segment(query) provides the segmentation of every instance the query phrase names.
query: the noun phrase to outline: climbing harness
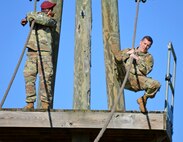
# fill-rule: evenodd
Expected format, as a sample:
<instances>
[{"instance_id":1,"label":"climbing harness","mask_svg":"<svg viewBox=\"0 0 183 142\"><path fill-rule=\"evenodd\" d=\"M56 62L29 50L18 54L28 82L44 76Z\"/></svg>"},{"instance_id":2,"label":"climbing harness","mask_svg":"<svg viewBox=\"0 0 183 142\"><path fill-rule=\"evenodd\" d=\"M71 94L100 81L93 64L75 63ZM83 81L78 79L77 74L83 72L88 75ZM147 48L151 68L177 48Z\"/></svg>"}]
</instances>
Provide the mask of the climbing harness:
<instances>
[{"instance_id":1,"label":"climbing harness","mask_svg":"<svg viewBox=\"0 0 183 142\"><path fill-rule=\"evenodd\" d=\"M9 91L14 80L20 65L24 55L25 51L27 47L27 44L28 42L32 31L35 23L35 21L32 21L32 22L31 26L30 31L26 40L26 42L23 49L20 57L15 69L11 79L4 95L0 105L0 109L1 109L5 101ZM36 11L36 9L37 1L38 1L40 0L34 0L34 11ZM28 0L31 1L33 0Z\"/></svg>"},{"instance_id":2,"label":"climbing harness","mask_svg":"<svg viewBox=\"0 0 183 142\"><path fill-rule=\"evenodd\" d=\"M100 138L104 135L103 134L107 128L107 127L110 122L115 111L115 109L117 105L119 100L120 100L121 94L123 94L123 91L128 78L131 67L132 66L133 58L130 58L130 65L126 72L124 80L119 90L118 97L117 95L117 100L115 101L111 111L103 127L100 131L95 140L93 141L95 142L99 142ZM134 30L132 42L132 49L134 49L134 47L136 36L137 22L138 20L139 6L140 1L144 2L143 3L147 1L145 0L135 0L136 3L137 1L136 9L136 13L134 26Z\"/></svg>"}]
</instances>

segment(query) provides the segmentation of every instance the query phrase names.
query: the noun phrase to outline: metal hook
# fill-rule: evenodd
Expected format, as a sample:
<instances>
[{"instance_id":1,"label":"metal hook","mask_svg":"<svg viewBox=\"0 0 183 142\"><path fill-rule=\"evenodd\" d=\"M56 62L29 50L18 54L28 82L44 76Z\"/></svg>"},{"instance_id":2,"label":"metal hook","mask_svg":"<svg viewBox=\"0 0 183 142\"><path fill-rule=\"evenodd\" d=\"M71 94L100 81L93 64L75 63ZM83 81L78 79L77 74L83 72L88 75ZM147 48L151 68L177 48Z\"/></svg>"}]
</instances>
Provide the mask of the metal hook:
<instances>
[{"instance_id":1,"label":"metal hook","mask_svg":"<svg viewBox=\"0 0 183 142\"><path fill-rule=\"evenodd\" d=\"M144 3L147 1L145 0L139 0L140 3L142 1ZM138 0L135 0L136 3Z\"/></svg>"},{"instance_id":2,"label":"metal hook","mask_svg":"<svg viewBox=\"0 0 183 142\"><path fill-rule=\"evenodd\" d=\"M143 3L147 2L145 1L147 0L142 0Z\"/></svg>"},{"instance_id":3,"label":"metal hook","mask_svg":"<svg viewBox=\"0 0 183 142\"><path fill-rule=\"evenodd\" d=\"M31 1L33 0L28 0ZM36 0L38 1L40 0Z\"/></svg>"}]
</instances>

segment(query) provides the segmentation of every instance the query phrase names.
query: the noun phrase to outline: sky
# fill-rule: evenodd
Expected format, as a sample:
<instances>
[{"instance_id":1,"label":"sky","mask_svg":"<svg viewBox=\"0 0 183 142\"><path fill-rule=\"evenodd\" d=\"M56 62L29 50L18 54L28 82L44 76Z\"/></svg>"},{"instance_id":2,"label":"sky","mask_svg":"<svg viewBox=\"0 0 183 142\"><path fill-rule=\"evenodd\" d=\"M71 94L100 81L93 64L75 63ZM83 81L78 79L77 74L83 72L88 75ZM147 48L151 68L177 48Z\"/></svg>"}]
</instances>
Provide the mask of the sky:
<instances>
[{"instance_id":1,"label":"sky","mask_svg":"<svg viewBox=\"0 0 183 142\"><path fill-rule=\"evenodd\" d=\"M161 88L154 99L148 99L147 109L151 111L163 111L164 109L166 83L165 78L167 67L167 46L169 42L172 42L177 58L177 66L175 88L173 136L173 142L180 142L182 139L182 122L183 118L181 106L183 98L181 94L183 66L183 56L181 51L183 32L183 8L182 10L183 0L147 0L147 3L140 3L139 15L138 20L135 46L138 46L141 38L145 35L149 35L153 38L154 42L150 50L149 51L154 57L155 62L153 71L148 75L161 83ZM35 2L27 0L3 0L1 4L0 40L1 45L0 68L0 101L3 97L10 81L26 41L30 27L28 26L22 27L20 23L21 19L24 18L27 12L33 11ZM64 3L62 19L60 43L59 49L54 99L54 109L72 109L73 99L74 52L75 12L75 0L65 0ZM107 110L107 102L104 57L104 51L102 33L102 25L101 4L101 0L92 0L92 22L91 61L91 110ZM118 0L119 12L120 34L121 49L132 46L132 39L133 35L136 6L135 0ZM24 65L26 60L26 55L25 53L17 74L2 108L21 108L25 106L25 86L23 74ZM136 93L125 90L125 96L126 110L138 110L136 99L143 95L143 92ZM38 12L40 9L40 5L43 0L40 0L37 5Z\"/></svg>"}]
</instances>

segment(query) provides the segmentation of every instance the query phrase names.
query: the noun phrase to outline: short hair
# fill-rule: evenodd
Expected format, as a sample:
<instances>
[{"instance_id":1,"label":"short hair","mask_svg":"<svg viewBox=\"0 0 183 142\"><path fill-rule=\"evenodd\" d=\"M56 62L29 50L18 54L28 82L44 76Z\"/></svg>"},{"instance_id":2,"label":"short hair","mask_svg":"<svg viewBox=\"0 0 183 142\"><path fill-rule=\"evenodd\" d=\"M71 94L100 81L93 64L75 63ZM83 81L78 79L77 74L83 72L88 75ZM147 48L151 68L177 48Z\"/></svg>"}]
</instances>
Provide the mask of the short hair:
<instances>
[{"instance_id":1,"label":"short hair","mask_svg":"<svg viewBox=\"0 0 183 142\"><path fill-rule=\"evenodd\" d=\"M146 35L146 36L143 37L142 40L146 39L151 42L151 46L153 44L153 40L151 36Z\"/></svg>"}]
</instances>

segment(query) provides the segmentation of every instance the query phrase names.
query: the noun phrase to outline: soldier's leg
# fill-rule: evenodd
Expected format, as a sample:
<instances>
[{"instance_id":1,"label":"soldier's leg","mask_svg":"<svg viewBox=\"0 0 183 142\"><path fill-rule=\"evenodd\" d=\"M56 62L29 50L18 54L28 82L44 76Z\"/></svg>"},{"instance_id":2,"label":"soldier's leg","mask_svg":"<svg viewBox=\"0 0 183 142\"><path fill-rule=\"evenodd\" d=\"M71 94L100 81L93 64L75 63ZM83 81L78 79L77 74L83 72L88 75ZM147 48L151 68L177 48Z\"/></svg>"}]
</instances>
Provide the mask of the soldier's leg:
<instances>
[{"instance_id":1,"label":"soldier's leg","mask_svg":"<svg viewBox=\"0 0 183 142\"><path fill-rule=\"evenodd\" d=\"M120 45L119 41L118 38L119 40L119 35L116 33L108 33L108 38L109 38L108 42L109 40L109 45L111 45L110 50L111 48L111 51L113 54L116 60L117 61L121 61L122 59L122 58L119 45Z\"/></svg>"},{"instance_id":2,"label":"soldier's leg","mask_svg":"<svg viewBox=\"0 0 183 142\"><path fill-rule=\"evenodd\" d=\"M27 60L25 64L24 71L25 86L26 92L26 102L29 103L33 103L30 105L34 105L33 104L36 100L36 90L35 86L37 71L37 60L36 55L33 55L28 52L27 55Z\"/></svg>"},{"instance_id":3,"label":"soldier's leg","mask_svg":"<svg viewBox=\"0 0 183 142\"><path fill-rule=\"evenodd\" d=\"M141 82L143 89L144 91L145 89L145 93L144 96L146 96L148 98L154 98L157 92L160 88L161 86L159 82L158 81L151 78L145 78L144 80L146 81L143 83Z\"/></svg>"},{"instance_id":4,"label":"soldier's leg","mask_svg":"<svg viewBox=\"0 0 183 142\"><path fill-rule=\"evenodd\" d=\"M155 95L160 88L160 86L161 86L159 82L151 78L140 76L139 78L140 86L142 90L146 90L145 91L144 95L137 100L138 103L142 112L146 112L146 107L147 99L150 98L154 98L155 96Z\"/></svg>"},{"instance_id":5,"label":"soldier's leg","mask_svg":"<svg viewBox=\"0 0 183 142\"><path fill-rule=\"evenodd\" d=\"M129 85L128 83L125 87L130 90L135 91L135 92L145 90L145 94L144 95L148 98L153 98L158 90L159 90L161 85L160 84L159 82L149 77L142 76L138 76L130 74L129 75L129 79L128 77L129 83L128 81Z\"/></svg>"},{"instance_id":6,"label":"soldier's leg","mask_svg":"<svg viewBox=\"0 0 183 142\"><path fill-rule=\"evenodd\" d=\"M42 53L41 56L41 60L39 62L39 67L38 65L39 70L40 80L40 92L42 104L42 108L47 109L52 100L52 85L53 69L52 58L50 54L45 52L40 52Z\"/></svg>"}]
</instances>

